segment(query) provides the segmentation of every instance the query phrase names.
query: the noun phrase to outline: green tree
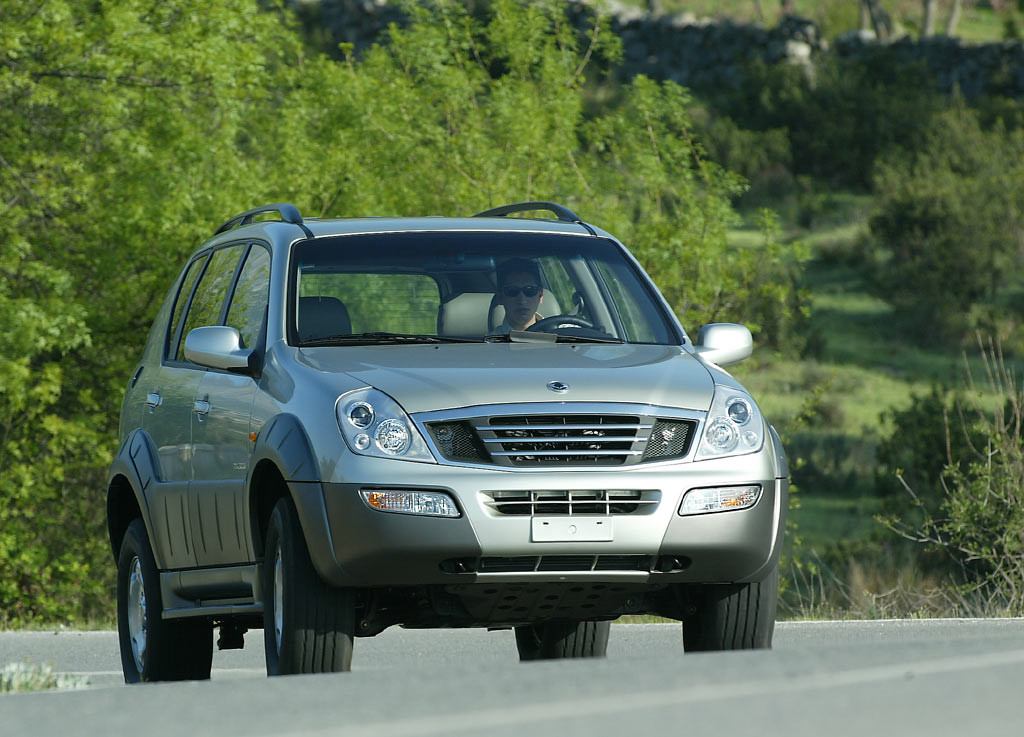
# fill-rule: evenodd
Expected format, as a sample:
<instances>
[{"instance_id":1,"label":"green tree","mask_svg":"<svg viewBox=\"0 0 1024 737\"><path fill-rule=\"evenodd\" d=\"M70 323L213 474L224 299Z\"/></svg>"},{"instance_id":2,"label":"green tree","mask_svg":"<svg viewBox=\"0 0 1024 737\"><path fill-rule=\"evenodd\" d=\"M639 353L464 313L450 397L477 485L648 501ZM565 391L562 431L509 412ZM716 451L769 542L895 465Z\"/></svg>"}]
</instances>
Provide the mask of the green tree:
<instances>
[{"instance_id":1,"label":"green tree","mask_svg":"<svg viewBox=\"0 0 1024 737\"><path fill-rule=\"evenodd\" d=\"M976 113L960 103L937 117L918 150L880 164L876 179L879 207L870 227L885 255L877 280L881 292L899 311L907 322L919 326L919 336L924 342L959 337L970 322L975 305L998 306L1004 286L1020 280L1024 242L1024 130L1006 132L999 123L990 131L982 130Z\"/></svg>"},{"instance_id":2,"label":"green tree","mask_svg":"<svg viewBox=\"0 0 1024 737\"><path fill-rule=\"evenodd\" d=\"M238 165L238 144L249 110L271 103L277 75L300 54L299 44L277 16L242 0L159 2L54 2L6 4L0 33L0 465L0 622L86 618L109 613L111 569L105 544L103 486L114 443L120 397L155 310L174 271L214 221L252 201L251 170Z\"/></svg>"},{"instance_id":3,"label":"green tree","mask_svg":"<svg viewBox=\"0 0 1024 737\"><path fill-rule=\"evenodd\" d=\"M737 252L724 239L733 214L728 200L744 182L707 161L692 137L688 93L676 85L637 79L606 105L591 105L587 86L619 56L619 42L600 19L583 35L567 20L565 5L494 0L476 18L460 3L408 4L409 26L391 27L376 48L338 60L307 50L284 9L254 0L57 0L5 7L0 44L0 327L7 328L0 340L0 620L73 619L109 613L112 570L105 548L103 486L116 438L117 409L159 303L186 255L229 216L263 202L292 201L309 215L470 213L513 200L557 200L624 237L658 280L688 325L718 319L751 322L763 339L781 344L799 318L799 250L779 244L768 217L764 249Z\"/></svg>"}]
</instances>

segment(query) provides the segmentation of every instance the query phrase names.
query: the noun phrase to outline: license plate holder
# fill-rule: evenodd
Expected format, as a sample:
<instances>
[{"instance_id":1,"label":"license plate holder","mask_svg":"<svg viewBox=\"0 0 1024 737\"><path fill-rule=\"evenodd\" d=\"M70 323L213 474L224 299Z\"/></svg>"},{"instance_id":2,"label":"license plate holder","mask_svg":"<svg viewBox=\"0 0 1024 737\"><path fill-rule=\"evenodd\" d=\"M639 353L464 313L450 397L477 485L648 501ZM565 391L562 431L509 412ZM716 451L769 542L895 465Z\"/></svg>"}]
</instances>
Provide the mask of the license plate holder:
<instances>
[{"instance_id":1,"label":"license plate holder","mask_svg":"<svg viewBox=\"0 0 1024 737\"><path fill-rule=\"evenodd\" d=\"M610 542L614 540L613 522L611 518L584 517L561 516L563 517L532 517L531 541L536 542Z\"/></svg>"}]
</instances>

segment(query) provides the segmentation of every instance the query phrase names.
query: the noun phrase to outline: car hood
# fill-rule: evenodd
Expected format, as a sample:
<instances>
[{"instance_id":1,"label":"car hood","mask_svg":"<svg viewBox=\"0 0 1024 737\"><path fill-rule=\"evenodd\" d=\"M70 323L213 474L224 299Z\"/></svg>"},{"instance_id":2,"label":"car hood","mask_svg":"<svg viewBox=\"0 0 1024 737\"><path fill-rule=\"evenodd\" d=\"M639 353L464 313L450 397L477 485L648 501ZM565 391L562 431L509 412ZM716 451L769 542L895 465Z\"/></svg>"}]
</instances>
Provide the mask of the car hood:
<instances>
[{"instance_id":1,"label":"car hood","mask_svg":"<svg viewBox=\"0 0 1024 737\"><path fill-rule=\"evenodd\" d=\"M709 408L715 386L707 367L684 350L675 346L505 343L476 343L472 344L355 346L306 348L298 350L298 360L317 372L346 374L395 398L409 414L479 405L518 402L622 402L657 405L704 411ZM547 387L550 382L560 382L569 386L566 392L556 393Z\"/></svg>"}]
</instances>

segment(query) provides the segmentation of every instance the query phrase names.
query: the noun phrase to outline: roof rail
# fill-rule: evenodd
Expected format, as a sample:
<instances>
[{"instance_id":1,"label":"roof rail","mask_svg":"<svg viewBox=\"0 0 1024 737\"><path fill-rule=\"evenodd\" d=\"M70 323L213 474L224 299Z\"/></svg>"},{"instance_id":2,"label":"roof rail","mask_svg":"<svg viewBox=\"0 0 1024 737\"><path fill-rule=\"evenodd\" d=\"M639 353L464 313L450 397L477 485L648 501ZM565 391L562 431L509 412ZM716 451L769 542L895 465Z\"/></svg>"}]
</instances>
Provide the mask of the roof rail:
<instances>
[{"instance_id":1,"label":"roof rail","mask_svg":"<svg viewBox=\"0 0 1024 737\"><path fill-rule=\"evenodd\" d=\"M563 206L554 203L543 201L531 201L512 204L490 209L476 214L474 217L500 217L515 213L542 210L552 212L559 221L583 224L582 218Z\"/></svg>"},{"instance_id":2,"label":"roof rail","mask_svg":"<svg viewBox=\"0 0 1024 737\"><path fill-rule=\"evenodd\" d=\"M269 212L277 212L283 222L303 226L303 219L297 208L291 203L276 203L249 210L234 217L224 223L215 231L214 236L226 231L252 223L256 215ZM309 230L303 227L308 235Z\"/></svg>"}]
</instances>

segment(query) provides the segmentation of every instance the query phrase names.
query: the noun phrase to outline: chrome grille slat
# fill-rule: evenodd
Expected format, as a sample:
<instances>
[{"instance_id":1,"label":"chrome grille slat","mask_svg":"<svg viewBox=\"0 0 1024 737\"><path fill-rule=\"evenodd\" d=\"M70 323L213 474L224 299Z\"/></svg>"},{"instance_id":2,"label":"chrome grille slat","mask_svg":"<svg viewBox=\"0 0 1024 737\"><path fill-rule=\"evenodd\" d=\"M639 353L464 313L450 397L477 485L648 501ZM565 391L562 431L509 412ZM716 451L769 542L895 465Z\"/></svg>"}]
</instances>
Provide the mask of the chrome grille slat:
<instances>
[{"instance_id":1,"label":"chrome grille slat","mask_svg":"<svg viewBox=\"0 0 1024 737\"><path fill-rule=\"evenodd\" d=\"M576 457L584 455L589 456L631 456L642 455L643 451L609 450L600 450L584 449L580 449L561 451L547 451L529 450L507 451L491 451L491 456L510 457L552 457L569 456Z\"/></svg>"},{"instance_id":2,"label":"chrome grille slat","mask_svg":"<svg viewBox=\"0 0 1024 737\"><path fill-rule=\"evenodd\" d=\"M661 494L658 490L524 490L520 491L483 491L479 494L484 505L497 515L518 516L611 516L641 514L653 514L660 502Z\"/></svg>"},{"instance_id":3,"label":"chrome grille slat","mask_svg":"<svg viewBox=\"0 0 1024 737\"><path fill-rule=\"evenodd\" d=\"M653 424L559 424L537 425L528 424L526 425L493 425L473 426L476 431L490 431L495 432L504 431L566 430L648 430L652 428Z\"/></svg>"},{"instance_id":4,"label":"chrome grille slat","mask_svg":"<svg viewBox=\"0 0 1024 737\"><path fill-rule=\"evenodd\" d=\"M568 436L546 437L522 437L518 438L512 437L486 438L482 441L486 443L494 443L523 442L535 443L580 442L588 443L599 442L634 442L645 439L634 436L611 436L593 435L591 436Z\"/></svg>"},{"instance_id":5,"label":"chrome grille slat","mask_svg":"<svg viewBox=\"0 0 1024 737\"><path fill-rule=\"evenodd\" d=\"M699 411L621 403L534 403L526 404L494 405L426 413L416 418L426 432L433 450L447 461L462 465L511 467L538 471L555 468L621 467L690 457L703 417Z\"/></svg>"},{"instance_id":6,"label":"chrome grille slat","mask_svg":"<svg viewBox=\"0 0 1024 737\"><path fill-rule=\"evenodd\" d=\"M525 415L491 416L472 423L492 459L515 466L562 465L624 465L632 459L643 456L653 424L638 416L607 414L535 414Z\"/></svg>"}]
</instances>

